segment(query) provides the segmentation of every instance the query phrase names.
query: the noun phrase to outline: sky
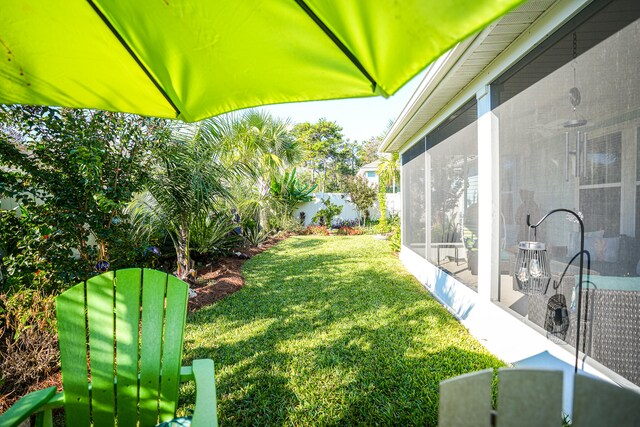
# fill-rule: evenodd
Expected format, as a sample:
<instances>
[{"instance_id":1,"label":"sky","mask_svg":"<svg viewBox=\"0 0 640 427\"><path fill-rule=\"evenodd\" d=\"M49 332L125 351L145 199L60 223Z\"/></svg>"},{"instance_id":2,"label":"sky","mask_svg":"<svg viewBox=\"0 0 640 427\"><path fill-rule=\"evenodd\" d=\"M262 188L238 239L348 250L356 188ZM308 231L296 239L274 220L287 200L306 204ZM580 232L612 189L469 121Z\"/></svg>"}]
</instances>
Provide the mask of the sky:
<instances>
[{"instance_id":1,"label":"sky","mask_svg":"<svg viewBox=\"0 0 640 427\"><path fill-rule=\"evenodd\" d=\"M376 97L323 101L319 101L283 104L261 107L275 116L285 118L289 117L294 123L310 122L315 123L321 118L338 123L343 129L344 138L354 141L367 141L370 137L380 135L387 127L390 120L395 120L406 104L424 76L424 71L413 79L394 95L386 99L382 97Z\"/></svg>"}]
</instances>

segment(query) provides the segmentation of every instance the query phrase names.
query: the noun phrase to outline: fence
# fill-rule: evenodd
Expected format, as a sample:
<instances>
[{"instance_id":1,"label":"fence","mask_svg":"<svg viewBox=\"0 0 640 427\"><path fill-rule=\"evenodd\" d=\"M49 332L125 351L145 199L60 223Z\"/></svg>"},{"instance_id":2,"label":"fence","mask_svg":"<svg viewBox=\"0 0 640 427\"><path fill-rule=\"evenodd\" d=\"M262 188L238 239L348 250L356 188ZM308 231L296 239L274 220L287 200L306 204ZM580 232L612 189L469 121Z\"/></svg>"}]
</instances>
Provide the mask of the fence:
<instances>
[{"instance_id":1,"label":"fence","mask_svg":"<svg viewBox=\"0 0 640 427\"><path fill-rule=\"evenodd\" d=\"M349 200L348 195L341 193L314 193L314 200L301 205L294 213L294 217L301 218L301 214L304 213L304 226L311 224L314 216L320 209L324 208L323 199L329 198L332 203L343 207L342 213L334 219L353 220L358 219L358 214L354 205ZM387 205L387 215L399 214L401 206L401 193L386 193ZM379 219L379 205L377 201L368 209L371 219Z\"/></svg>"}]
</instances>

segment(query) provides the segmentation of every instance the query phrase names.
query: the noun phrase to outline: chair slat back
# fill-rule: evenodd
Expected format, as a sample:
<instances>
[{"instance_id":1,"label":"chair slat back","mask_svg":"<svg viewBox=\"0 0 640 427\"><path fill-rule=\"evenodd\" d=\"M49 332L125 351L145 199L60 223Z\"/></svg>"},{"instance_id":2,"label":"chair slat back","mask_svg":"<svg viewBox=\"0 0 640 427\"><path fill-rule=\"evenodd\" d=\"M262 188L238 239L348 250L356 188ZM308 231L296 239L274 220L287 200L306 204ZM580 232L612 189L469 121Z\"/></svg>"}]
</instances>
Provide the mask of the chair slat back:
<instances>
[{"instance_id":1,"label":"chair slat back","mask_svg":"<svg viewBox=\"0 0 640 427\"><path fill-rule=\"evenodd\" d=\"M575 378L573 412L573 426L580 427L602 426L606 425L622 427L640 426L640 394L603 381L578 374Z\"/></svg>"},{"instance_id":2,"label":"chair slat back","mask_svg":"<svg viewBox=\"0 0 640 427\"><path fill-rule=\"evenodd\" d=\"M140 424L149 426L157 424L157 407L159 398L160 374L162 350L162 336L164 312L164 300L166 288L166 276L159 272L144 271L144 282L142 292L142 320L141 343L139 404L140 418Z\"/></svg>"},{"instance_id":3,"label":"chair slat back","mask_svg":"<svg viewBox=\"0 0 640 427\"><path fill-rule=\"evenodd\" d=\"M65 394L66 418L66 425L70 427L90 425L90 396L88 386L86 327L85 306L85 284L81 283L61 294L56 300L57 323L62 373L62 380Z\"/></svg>"},{"instance_id":4,"label":"chair slat back","mask_svg":"<svg viewBox=\"0 0 640 427\"><path fill-rule=\"evenodd\" d=\"M91 390L91 398L92 416L95 427L106 427L113 426L115 418L114 361L114 275L112 271L92 278L86 284L87 315L89 336L89 359L92 389Z\"/></svg>"},{"instance_id":5,"label":"chair slat back","mask_svg":"<svg viewBox=\"0 0 640 427\"><path fill-rule=\"evenodd\" d=\"M185 283L174 277L155 270L126 269L97 276L68 290L57 298L57 315L67 426L88 426L92 421L95 426L123 426L150 425L173 418L176 409L188 288Z\"/></svg>"},{"instance_id":6,"label":"chair slat back","mask_svg":"<svg viewBox=\"0 0 640 427\"><path fill-rule=\"evenodd\" d=\"M161 383L162 398L160 400L160 418L163 420L172 418L175 413L178 397L180 368L182 357L182 347L184 331L184 327L173 327L170 325L184 325L185 321L188 294L188 290L183 288L184 283L173 276L169 276L167 286L167 301L172 303L166 305L165 326Z\"/></svg>"},{"instance_id":7,"label":"chair slat back","mask_svg":"<svg viewBox=\"0 0 640 427\"><path fill-rule=\"evenodd\" d=\"M119 284L127 282L128 286L119 286L116 295L116 349L117 381L116 393L117 397L117 410L119 427L135 427L137 419L137 404L130 404L138 401L138 378L139 342L140 306L142 275L142 270L138 269L119 270L117 274Z\"/></svg>"},{"instance_id":8,"label":"chair slat back","mask_svg":"<svg viewBox=\"0 0 640 427\"><path fill-rule=\"evenodd\" d=\"M491 425L491 417L492 383L493 371L490 369L463 375L440 382L439 411L439 425L449 427L486 427Z\"/></svg>"},{"instance_id":9,"label":"chair slat back","mask_svg":"<svg viewBox=\"0 0 640 427\"><path fill-rule=\"evenodd\" d=\"M518 425L522 427L555 426L562 426L562 397L563 377L561 371L548 371L532 369L508 368L498 370L497 427Z\"/></svg>"}]
</instances>

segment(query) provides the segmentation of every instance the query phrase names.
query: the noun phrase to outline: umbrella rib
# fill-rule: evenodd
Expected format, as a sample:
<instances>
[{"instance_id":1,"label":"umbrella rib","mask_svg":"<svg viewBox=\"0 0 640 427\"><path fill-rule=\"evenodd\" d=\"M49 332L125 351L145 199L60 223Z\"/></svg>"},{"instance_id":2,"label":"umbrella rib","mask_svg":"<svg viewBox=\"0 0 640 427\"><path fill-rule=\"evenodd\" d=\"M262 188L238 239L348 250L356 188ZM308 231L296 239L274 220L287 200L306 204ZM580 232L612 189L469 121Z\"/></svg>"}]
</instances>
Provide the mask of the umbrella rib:
<instances>
[{"instance_id":1,"label":"umbrella rib","mask_svg":"<svg viewBox=\"0 0 640 427\"><path fill-rule=\"evenodd\" d=\"M176 113L177 118L181 113L179 108L175 104L159 83L153 76L132 49L126 42L108 19L92 0L87 0L90 5L103 22L126 50L155 86L160 92L168 103L169 103Z\"/></svg>"},{"instance_id":2,"label":"umbrella rib","mask_svg":"<svg viewBox=\"0 0 640 427\"><path fill-rule=\"evenodd\" d=\"M355 56L337 36L315 13L305 2L304 0L294 0L303 10L333 42L343 53L371 83L373 91L382 91L375 80Z\"/></svg>"}]
</instances>

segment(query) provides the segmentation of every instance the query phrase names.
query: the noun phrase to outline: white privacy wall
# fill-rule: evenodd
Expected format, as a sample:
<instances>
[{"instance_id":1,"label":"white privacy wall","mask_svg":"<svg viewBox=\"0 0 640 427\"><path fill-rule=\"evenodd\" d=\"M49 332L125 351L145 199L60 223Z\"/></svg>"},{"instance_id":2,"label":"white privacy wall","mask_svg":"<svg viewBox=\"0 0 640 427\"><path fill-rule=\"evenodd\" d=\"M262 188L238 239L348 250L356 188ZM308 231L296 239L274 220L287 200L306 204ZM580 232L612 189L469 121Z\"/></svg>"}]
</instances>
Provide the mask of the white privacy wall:
<instances>
[{"instance_id":1,"label":"white privacy wall","mask_svg":"<svg viewBox=\"0 0 640 427\"><path fill-rule=\"evenodd\" d=\"M334 219L351 220L357 219L358 215L355 206L349 200L348 196L342 193L313 193L314 200L306 203L295 210L294 215L295 218L299 218L301 212L305 212L305 226L310 225L314 216L319 210L324 208L323 200L329 198L332 203L343 207L342 213ZM398 214L401 206L401 193L386 194L387 202L387 211L388 215ZM373 206L368 209L370 214L370 219L379 219L379 207L377 199Z\"/></svg>"}]
</instances>

